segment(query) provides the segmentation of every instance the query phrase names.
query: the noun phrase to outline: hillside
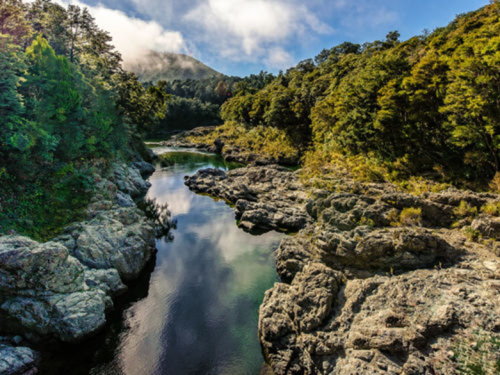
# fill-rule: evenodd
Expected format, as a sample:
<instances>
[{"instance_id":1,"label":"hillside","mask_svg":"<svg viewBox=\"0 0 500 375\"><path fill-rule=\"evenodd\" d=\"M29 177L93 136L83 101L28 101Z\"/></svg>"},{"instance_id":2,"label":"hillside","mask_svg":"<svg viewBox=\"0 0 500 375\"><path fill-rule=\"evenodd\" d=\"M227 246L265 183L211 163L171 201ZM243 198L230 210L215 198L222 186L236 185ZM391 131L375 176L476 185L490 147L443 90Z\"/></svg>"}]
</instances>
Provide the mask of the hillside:
<instances>
[{"instance_id":1,"label":"hillside","mask_svg":"<svg viewBox=\"0 0 500 375\"><path fill-rule=\"evenodd\" d=\"M237 91L222 107L221 114L227 125L219 130L226 133L227 140L238 146L249 145L262 148L250 131L266 135L281 131L304 157L304 167L315 176L324 176L325 167L332 172L347 171L358 173L360 178L374 181L393 180L404 180L412 176L422 176L444 182L483 188L497 175L491 185L498 186L500 166L499 77L500 56L498 52L500 29L498 17L499 3L497 2L476 11L461 15L446 27L436 29L433 33L414 37L406 41L400 41L398 32L390 32L386 39L360 45L347 42L323 52L314 59L306 60L279 76L258 92ZM283 142L275 142L267 148L281 153ZM276 136L264 138L272 143Z\"/></svg>"},{"instance_id":2,"label":"hillside","mask_svg":"<svg viewBox=\"0 0 500 375\"><path fill-rule=\"evenodd\" d=\"M225 76L192 57L183 54L167 53L160 53L152 51L141 60L132 64L126 64L125 69L136 74L142 82L156 82L160 80L168 81L193 79L194 80L202 80L212 78L222 78Z\"/></svg>"}]
</instances>

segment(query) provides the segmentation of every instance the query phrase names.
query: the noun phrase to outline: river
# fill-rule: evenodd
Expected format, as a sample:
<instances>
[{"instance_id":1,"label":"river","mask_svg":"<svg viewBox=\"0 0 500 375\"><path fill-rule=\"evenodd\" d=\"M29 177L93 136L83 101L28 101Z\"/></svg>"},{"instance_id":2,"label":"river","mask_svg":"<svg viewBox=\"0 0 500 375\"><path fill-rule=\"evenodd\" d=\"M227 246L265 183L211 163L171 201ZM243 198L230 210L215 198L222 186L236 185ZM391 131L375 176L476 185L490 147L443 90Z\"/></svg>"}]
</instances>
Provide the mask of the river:
<instances>
[{"instance_id":1,"label":"river","mask_svg":"<svg viewBox=\"0 0 500 375\"><path fill-rule=\"evenodd\" d=\"M248 234L237 227L233 210L224 202L193 193L184 184L184 176L194 174L197 170L208 167L226 169L233 167L222 160L219 156L191 151L182 151L158 147L155 152L162 155L162 162L150 180L152 186L147 197L156 199L160 203L167 203L177 226L171 233L174 238L165 237L157 240L157 254L150 270L131 289L127 296L118 301L117 308L106 331L81 347L68 347L44 364L50 374L195 375L257 375L262 367L263 361L257 335L258 309L265 291L277 281L272 252L284 235L273 232L258 236Z\"/></svg>"}]
</instances>

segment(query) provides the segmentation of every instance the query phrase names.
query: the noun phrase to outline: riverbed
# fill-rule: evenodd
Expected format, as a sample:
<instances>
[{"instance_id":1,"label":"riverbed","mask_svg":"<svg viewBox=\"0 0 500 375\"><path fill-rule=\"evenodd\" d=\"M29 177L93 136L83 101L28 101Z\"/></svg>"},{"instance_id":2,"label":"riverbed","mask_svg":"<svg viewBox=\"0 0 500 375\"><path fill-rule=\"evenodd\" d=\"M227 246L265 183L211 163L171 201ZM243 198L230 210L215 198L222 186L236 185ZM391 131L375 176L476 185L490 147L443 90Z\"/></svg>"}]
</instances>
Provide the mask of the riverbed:
<instances>
[{"instance_id":1,"label":"riverbed","mask_svg":"<svg viewBox=\"0 0 500 375\"><path fill-rule=\"evenodd\" d=\"M77 348L66 348L64 356L58 355L52 361L50 374L63 374L190 375L254 375L259 374L263 361L257 334L258 309L264 294L277 280L272 253L284 235L273 232L258 236L248 234L237 227L233 210L225 202L192 193L184 184L184 176L193 174L201 168L218 168L226 170L237 166L226 163L219 156L190 150L178 150L158 147L155 151L162 159L150 180L152 186L147 196L161 204L166 203L177 226L170 234L157 240L157 256L149 270L138 283L132 286L129 295L118 303L118 307L107 330L93 340L76 355Z\"/></svg>"}]
</instances>

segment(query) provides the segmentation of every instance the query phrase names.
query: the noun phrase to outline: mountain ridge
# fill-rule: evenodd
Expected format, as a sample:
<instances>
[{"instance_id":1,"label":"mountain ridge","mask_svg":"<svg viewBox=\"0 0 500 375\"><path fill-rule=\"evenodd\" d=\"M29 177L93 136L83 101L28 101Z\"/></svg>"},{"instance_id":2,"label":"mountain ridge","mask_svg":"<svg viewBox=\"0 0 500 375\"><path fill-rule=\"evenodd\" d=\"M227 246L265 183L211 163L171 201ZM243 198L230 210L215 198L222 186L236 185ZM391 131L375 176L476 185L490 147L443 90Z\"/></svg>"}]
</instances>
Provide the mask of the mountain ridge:
<instances>
[{"instance_id":1,"label":"mountain ridge","mask_svg":"<svg viewBox=\"0 0 500 375\"><path fill-rule=\"evenodd\" d=\"M126 64L125 69L136 74L141 82L156 82L161 80L168 81L193 79L194 80L200 80L212 78L224 78L226 76L193 57L185 54L166 52L161 52L151 51L140 60L133 63Z\"/></svg>"}]
</instances>

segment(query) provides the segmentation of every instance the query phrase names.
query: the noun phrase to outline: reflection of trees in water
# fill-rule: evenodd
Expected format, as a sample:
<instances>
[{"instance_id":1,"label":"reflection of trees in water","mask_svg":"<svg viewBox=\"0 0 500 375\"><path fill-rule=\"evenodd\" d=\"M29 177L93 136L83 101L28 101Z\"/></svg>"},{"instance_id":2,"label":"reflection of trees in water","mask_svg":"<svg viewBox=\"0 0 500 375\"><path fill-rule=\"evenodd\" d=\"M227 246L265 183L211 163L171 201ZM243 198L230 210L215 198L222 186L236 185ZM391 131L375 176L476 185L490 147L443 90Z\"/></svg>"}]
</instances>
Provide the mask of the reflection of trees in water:
<instances>
[{"instance_id":1,"label":"reflection of trees in water","mask_svg":"<svg viewBox=\"0 0 500 375\"><path fill-rule=\"evenodd\" d=\"M160 238L164 237L169 240L173 240L173 236L170 232L171 229L175 229L176 225L176 221L171 219L171 213L168 208L168 202L160 202L155 198L151 197L147 197L139 202L139 206L145 213L148 218L154 222L156 238Z\"/></svg>"},{"instance_id":2,"label":"reflection of trees in water","mask_svg":"<svg viewBox=\"0 0 500 375\"><path fill-rule=\"evenodd\" d=\"M219 155L205 153L189 152L182 151L178 152L170 152L160 155L160 163L162 167L167 167L181 164L185 169L194 170L201 167L210 167L224 169L233 169L242 166L237 163L227 162Z\"/></svg>"}]
</instances>

